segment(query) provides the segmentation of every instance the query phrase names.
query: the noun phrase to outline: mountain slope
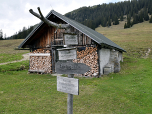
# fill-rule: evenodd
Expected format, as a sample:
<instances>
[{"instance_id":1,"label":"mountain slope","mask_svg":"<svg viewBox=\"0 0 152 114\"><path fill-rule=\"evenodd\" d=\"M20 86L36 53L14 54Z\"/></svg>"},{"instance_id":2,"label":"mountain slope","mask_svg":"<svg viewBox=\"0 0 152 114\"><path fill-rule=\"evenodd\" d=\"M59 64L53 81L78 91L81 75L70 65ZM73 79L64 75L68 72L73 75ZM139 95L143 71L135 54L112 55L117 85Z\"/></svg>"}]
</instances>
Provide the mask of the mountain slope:
<instances>
[{"instance_id":1,"label":"mountain slope","mask_svg":"<svg viewBox=\"0 0 152 114\"><path fill-rule=\"evenodd\" d=\"M131 17L135 17L138 13L138 17L136 18L139 18L136 23L140 22L142 20L139 20L143 18L147 21L147 19L145 19L147 17L148 13L151 14L152 12L152 8L151 3L152 5L152 0L134 0L130 1L127 1L115 3L104 4L100 5L101 4L94 6L90 7L83 7L73 11L66 14L64 15L83 24L93 29L94 29L100 25L104 26L103 27L107 26L111 26L111 23L115 25L119 24L119 21L123 21L123 16L126 15L127 15L127 18L131 19ZM141 14L141 9L146 9L142 12Z\"/></svg>"},{"instance_id":2,"label":"mountain slope","mask_svg":"<svg viewBox=\"0 0 152 114\"><path fill-rule=\"evenodd\" d=\"M143 22L144 23L139 23L135 25L131 28L127 29L123 29L123 23L125 23L125 20L118 25L113 25L110 27L104 27L101 26L97 28L96 27L96 31L102 34L120 46L128 52L123 54L137 58L145 57L148 55L146 54L150 48L151 51L152 47L152 24L147 21ZM150 52L148 56L151 57L152 57L152 52Z\"/></svg>"}]
</instances>

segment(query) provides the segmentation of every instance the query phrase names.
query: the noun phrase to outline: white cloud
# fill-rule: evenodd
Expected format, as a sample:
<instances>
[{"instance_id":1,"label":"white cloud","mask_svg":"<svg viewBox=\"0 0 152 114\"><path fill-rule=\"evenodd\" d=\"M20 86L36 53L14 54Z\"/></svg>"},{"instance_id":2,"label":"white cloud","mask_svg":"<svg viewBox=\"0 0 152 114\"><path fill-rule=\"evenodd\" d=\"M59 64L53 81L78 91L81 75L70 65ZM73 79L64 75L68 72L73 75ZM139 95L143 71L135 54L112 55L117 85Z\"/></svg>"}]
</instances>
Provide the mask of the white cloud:
<instances>
[{"instance_id":1,"label":"white cloud","mask_svg":"<svg viewBox=\"0 0 152 114\"><path fill-rule=\"evenodd\" d=\"M123 1L125 0L95 0L91 1L85 0L64 0L44 0L46 1L40 0L0 0L1 4L0 5L0 29L2 29L4 34L5 32L7 36L10 36L21 29L25 26L26 28L29 26L34 25L40 22L40 20L29 13L29 9L33 9L36 12L38 12L37 7L40 7L43 14L45 16L49 13L52 8L56 11L62 14L64 14L79 8L85 6L91 6L100 4L105 3L114 2Z\"/></svg>"},{"instance_id":2,"label":"white cloud","mask_svg":"<svg viewBox=\"0 0 152 114\"><path fill-rule=\"evenodd\" d=\"M33 6L29 3L26 3L25 6L24 11L25 13L29 13L29 9L33 8L31 7Z\"/></svg>"}]
</instances>

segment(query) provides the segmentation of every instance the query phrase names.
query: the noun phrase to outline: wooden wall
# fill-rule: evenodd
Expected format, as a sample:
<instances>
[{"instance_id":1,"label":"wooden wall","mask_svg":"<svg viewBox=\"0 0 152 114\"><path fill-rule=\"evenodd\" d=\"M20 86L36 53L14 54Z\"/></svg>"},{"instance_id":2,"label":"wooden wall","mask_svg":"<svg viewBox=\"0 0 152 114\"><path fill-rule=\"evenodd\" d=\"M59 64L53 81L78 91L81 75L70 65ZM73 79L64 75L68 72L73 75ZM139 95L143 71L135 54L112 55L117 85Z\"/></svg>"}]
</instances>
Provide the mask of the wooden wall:
<instances>
[{"instance_id":1,"label":"wooden wall","mask_svg":"<svg viewBox=\"0 0 152 114\"><path fill-rule=\"evenodd\" d=\"M36 48L45 48L51 46L51 42L54 42L54 36L55 28L51 27L49 27L45 28L45 29L41 35L37 36L34 46Z\"/></svg>"},{"instance_id":2,"label":"wooden wall","mask_svg":"<svg viewBox=\"0 0 152 114\"><path fill-rule=\"evenodd\" d=\"M64 44L63 40L61 39L63 39L63 35L64 31L63 29L58 29L56 33L55 34L56 29L52 27L45 27L43 31L40 35L38 35L34 42L34 48L44 48L51 47L51 41L54 45L58 45L59 40L61 43L61 41L63 42L62 45ZM91 38L90 38L84 34L72 27L71 28L72 31L77 33L78 39L78 46L83 46L90 45L92 42ZM55 39L55 43L54 41Z\"/></svg>"}]
</instances>

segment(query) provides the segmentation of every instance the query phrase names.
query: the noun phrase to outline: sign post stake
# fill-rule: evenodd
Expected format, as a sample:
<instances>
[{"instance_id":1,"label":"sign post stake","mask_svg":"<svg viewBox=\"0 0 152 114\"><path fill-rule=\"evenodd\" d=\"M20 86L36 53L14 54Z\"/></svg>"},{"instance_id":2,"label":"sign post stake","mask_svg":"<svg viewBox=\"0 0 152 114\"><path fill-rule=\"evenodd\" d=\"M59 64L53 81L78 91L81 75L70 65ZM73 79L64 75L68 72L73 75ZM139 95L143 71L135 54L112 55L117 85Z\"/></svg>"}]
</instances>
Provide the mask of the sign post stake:
<instances>
[{"instance_id":1,"label":"sign post stake","mask_svg":"<svg viewBox=\"0 0 152 114\"><path fill-rule=\"evenodd\" d=\"M70 45L74 44L72 45L78 44L77 37L77 35L71 36L70 34L66 34L65 37L65 43L67 46L66 48L58 49L59 59L55 66L56 72L62 74L68 74L68 78L62 77L57 77L57 90L63 92L68 93L67 104L67 114L73 114L73 94L75 95L79 95L79 81L78 79L74 79L74 74L82 74L88 71L88 70L92 70L88 66L82 63L73 63L72 61L73 59L77 59L77 53L76 48L70 48Z\"/></svg>"},{"instance_id":2,"label":"sign post stake","mask_svg":"<svg viewBox=\"0 0 152 114\"><path fill-rule=\"evenodd\" d=\"M67 106L68 104L67 109L67 114L73 114L73 94L69 94L68 92Z\"/></svg>"},{"instance_id":3,"label":"sign post stake","mask_svg":"<svg viewBox=\"0 0 152 114\"><path fill-rule=\"evenodd\" d=\"M69 94L68 92L67 105L67 114L73 114L73 94ZM73 78L74 76L74 74L68 74L68 78Z\"/></svg>"}]
</instances>

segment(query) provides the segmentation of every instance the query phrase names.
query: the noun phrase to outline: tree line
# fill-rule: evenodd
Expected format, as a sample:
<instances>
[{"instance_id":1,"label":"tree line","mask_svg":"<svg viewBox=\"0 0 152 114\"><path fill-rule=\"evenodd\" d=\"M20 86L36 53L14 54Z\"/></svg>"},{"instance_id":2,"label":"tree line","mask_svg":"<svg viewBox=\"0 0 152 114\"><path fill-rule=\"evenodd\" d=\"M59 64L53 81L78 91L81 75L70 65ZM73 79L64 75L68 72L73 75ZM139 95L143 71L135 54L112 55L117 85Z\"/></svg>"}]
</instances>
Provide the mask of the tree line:
<instances>
[{"instance_id":1,"label":"tree line","mask_svg":"<svg viewBox=\"0 0 152 114\"><path fill-rule=\"evenodd\" d=\"M6 34L3 34L2 28L0 31L0 40L2 40L6 39Z\"/></svg>"},{"instance_id":2,"label":"tree line","mask_svg":"<svg viewBox=\"0 0 152 114\"><path fill-rule=\"evenodd\" d=\"M25 39L29 33L33 30L36 25L33 26L31 26L27 28L25 27L24 26L22 30L20 30L13 35L9 37L6 37L6 34L3 35L3 31L1 29L0 32L0 40L4 40L15 39Z\"/></svg>"},{"instance_id":3,"label":"tree line","mask_svg":"<svg viewBox=\"0 0 152 114\"><path fill-rule=\"evenodd\" d=\"M134 13L132 18L130 14L127 15L127 21L124 26L124 28L129 28L133 26L135 24L140 23L145 21L149 21L149 23L152 23L152 16L151 14L151 18L148 13L148 10L145 6L143 9L139 11L140 12L136 14Z\"/></svg>"},{"instance_id":4,"label":"tree line","mask_svg":"<svg viewBox=\"0 0 152 114\"><path fill-rule=\"evenodd\" d=\"M0 32L0 40L3 40L3 33L1 29Z\"/></svg>"},{"instance_id":5,"label":"tree line","mask_svg":"<svg viewBox=\"0 0 152 114\"><path fill-rule=\"evenodd\" d=\"M9 37L6 38L9 39L25 39L29 33L33 30L35 26L31 26L27 28L25 27L24 26L22 30L20 30L13 35Z\"/></svg>"},{"instance_id":6,"label":"tree line","mask_svg":"<svg viewBox=\"0 0 152 114\"><path fill-rule=\"evenodd\" d=\"M108 27L112 25L111 24L115 25L119 24L119 21L123 21L124 19L123 15L127 15L127 22L125 26L128 27L130 27L137 23L150 20L149 19L149 15L151 15L152 13L152 8L151 3L152 5L152 0L128 0L130 1L125 1L116 3L102 4L97 5L90 7L83 7L73 11L66 14L64 15L83 24L93 29L97 28L100 25L104 27ZM133 22L131 22L131 18L133 18Z\"/></svg>"}]
</instances>

